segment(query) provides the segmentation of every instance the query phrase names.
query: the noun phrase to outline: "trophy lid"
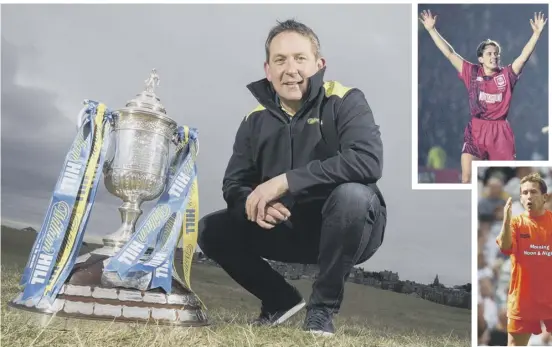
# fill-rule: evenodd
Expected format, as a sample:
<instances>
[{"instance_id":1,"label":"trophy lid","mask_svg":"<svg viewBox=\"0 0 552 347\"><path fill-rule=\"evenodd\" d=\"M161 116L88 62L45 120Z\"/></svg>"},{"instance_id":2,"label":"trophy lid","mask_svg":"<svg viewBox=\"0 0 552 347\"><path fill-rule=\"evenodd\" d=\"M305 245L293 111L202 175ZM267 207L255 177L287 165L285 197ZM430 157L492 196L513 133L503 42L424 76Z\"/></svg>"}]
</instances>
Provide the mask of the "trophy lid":
<instances>
[{"instance_id":1,"label":"trophy lid","mask_svg":"<svg viewBox=\"0 0 552 347\"><path fill-rule=\"evenodd\" d=\"M145 111L159 116L163 118L167 118L165 107L161 103L159 98L155 93L155 87L159 85L159 76L157 73L156 69L152 69L149 78L145 80L145 89L141 93L137 94L135 98L127 102L124 109L122 111L126 110L137 109L137 111Z\"/></svg>"}]
</instances>

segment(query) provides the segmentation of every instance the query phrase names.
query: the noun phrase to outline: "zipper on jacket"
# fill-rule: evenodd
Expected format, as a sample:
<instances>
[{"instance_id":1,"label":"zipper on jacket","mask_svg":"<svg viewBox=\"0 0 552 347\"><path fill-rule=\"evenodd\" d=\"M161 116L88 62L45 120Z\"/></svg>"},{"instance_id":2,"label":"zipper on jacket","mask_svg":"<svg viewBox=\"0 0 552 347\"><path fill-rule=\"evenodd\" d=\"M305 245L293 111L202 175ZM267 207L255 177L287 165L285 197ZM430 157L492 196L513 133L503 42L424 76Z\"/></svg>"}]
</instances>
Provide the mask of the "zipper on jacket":
<instances>
[{"instance_id":1,"label":"zipper on jacket","mask_svg":"<svg viewBox=\"0 0 552 347\"><path fill-rule=\"evenodd\" d=\"M293 134L292 130L295 116L291 117L288 116L288 121L290 140L290 165L289 170L293 169Z\"/></svg>"},{"instance_id":2,"label":"zipper on jacket","mask_svg":"<svg viewBox=\"0 0 552 347\"><path fill-rule=\"evenodd\" d=\"M286 115L288 120L289 129L290 141L290 149L291 153L290 156L291 160L290 166L290 170L293 169L293 131L292 133L293 126L297 118L298 118L303 115L305 108L306 110L306 105L302 105L302 107L296 112L294 116L292 116Z\"/></svg>"},{"instance_id":3,"label":"zipper on jacket","mask_svg":"<svg viewBox=\"0 0 552 347\"><path fill-rule=\"evenodd\" d=\"M289 126L290 148L290 170L293 169L293 134L292 130L296 119L303 113L305 108L306 108L306 105L302 105L300 109L293 116L289 116L287 113L280 109L281 113L282 114L286 117L288 126Z\"/></svg>"}]
</instances>

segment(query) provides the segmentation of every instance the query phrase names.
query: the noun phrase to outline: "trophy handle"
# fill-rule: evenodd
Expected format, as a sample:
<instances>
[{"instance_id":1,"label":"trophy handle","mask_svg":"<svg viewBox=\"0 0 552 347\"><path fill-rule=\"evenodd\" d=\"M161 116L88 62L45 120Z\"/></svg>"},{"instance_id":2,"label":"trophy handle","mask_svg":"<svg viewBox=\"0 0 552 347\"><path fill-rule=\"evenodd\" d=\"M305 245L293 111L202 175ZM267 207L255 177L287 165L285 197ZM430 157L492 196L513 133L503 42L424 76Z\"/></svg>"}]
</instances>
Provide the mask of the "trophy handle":
<instances>
[{"instance_id":1,"label":"trophy handle","mask_svg":"<svg viewBox=\"0 0 552 347\"><path fill-rule=\"evenodd\" d=\"M82 126L86 117L86 112L88 108L88 106L86 106L86 102L85 101L85 105L78 114L77 117L77 133Z\"/></svg>"},{"instance_id":2,"label":"trophy handle","mask_svg":"<svg viewBox=\"0 0 552 347\"><path fill-rule=\"evenodd\" d=\"M178 151L178 146L180 145L184 135L184 131L182 126L178 126L174 131L170 142L174 145L176 149L171 159L169 157L169 166L167 174L165 178L165 186L168 190L168 186L172 179L175 172L173 171L175 170L179 160Z\"/></svg>"},{"instance_id":3,"label":"trophy handle","mask_svg":"<svg viewBox=\"0 0 552 347\"><path fill-rule=\"evenodd\" d=\"M77 116L77 132L82 126L87 116L87 112L89 108L88 104L90 103L90 100L86 99L83 102L84 106L80 111ZM110 123L112 127L116 124L115 123L114 117L116 117L120 114L117 112L111 112L111 114Z\"/></svg>"},{"instance_id":4,"label":"trophy handle","mask_svg":"<svg viewBox=\"0 0 552 347\"><path fill-rule=\"evenodd\" d=\"M102 170L104 175L106 175L109 170L110 169L115 158L115 155L117 147L117 140L114 135L114 132L113 127L115 123L115 122L112 118L111 122L112 126L109 131L109 134L105 135L110 137L106 155L104 162L104 164Z\"/></svg>"},{"instance_id":5,"label":"trophy handle","mask_svg":"<svg viewBox=\"0 0 552 347\"><path fill-rule=\"evenodd\" d=\"M177 127L174 132L171 140L174 145L177 146L180 144L184 137L184 130L183 126L177 126Z\"/></svg>"}]
</instances>

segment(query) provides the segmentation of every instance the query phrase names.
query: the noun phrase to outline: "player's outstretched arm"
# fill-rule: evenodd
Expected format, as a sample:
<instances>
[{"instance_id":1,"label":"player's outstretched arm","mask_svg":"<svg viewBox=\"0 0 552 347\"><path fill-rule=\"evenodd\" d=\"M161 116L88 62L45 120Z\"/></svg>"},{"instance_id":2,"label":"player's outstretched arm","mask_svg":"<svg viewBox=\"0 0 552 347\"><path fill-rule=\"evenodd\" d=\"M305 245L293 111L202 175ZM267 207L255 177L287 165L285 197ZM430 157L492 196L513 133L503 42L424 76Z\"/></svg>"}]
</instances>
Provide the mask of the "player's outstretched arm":
<instances>
[{"instance_id":1,"label":"player's outstretched arm","mask_svg":"<svg viewBox=\"0 0 552 347\"><path fill-rule=\"evenodd\" d=\"M541 12L534 14L534 18L530 19L530 23L533 30L533 34L523 49L519 57L515 59L512 65L512 70L517 76L521 71L533 52L536 46L537 42L544 27L547 21L544 16Z\"/></svg>"},{"instance_id":2,"label":"player's outstretched arm","mask_svg":"<svg viewBox=\"0 0 552 347\"><path fill-rule=\"evenodd\" d=\"M452 64L459 73L462 73L463 58L455 52L453 48L438 32L435 27L437 16L433 16L430 10L422 11L420 20L423 25L430 35L438 48Z\"/></svg>"},{"instance_id":3,"label":"player's outstretched arm","mask_svg":"<svg viewBox=\"0 0 552 347\"><path fill-rule=\"evenodd\" d=\"M504 212L503 223L501 231L497 238L497 242L500 249L504 251L508 251L512 249L513 243L511 223L512 201L511 196L506 203L504 208Z\"/></svg>"}]
</instances>

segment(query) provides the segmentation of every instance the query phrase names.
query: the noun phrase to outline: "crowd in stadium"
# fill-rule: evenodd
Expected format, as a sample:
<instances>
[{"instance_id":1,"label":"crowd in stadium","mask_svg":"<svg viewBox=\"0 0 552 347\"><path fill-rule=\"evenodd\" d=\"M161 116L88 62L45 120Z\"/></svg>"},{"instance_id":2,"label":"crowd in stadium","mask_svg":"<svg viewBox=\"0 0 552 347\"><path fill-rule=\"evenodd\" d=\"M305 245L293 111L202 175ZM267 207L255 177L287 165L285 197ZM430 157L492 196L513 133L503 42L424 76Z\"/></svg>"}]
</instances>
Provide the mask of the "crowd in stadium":
<instances>
[{"instance_id":1,"label":"crowd in stadium","mask_svg":"<svg viewBox=\"0 0 552 347\"><path fill-rule=\"evenodd\" d=\"M507 294L509 286L511 264L509 258L500 252L495 240L501 230L504 206L508 198L512 196L512 216L516 216L523 212L523 207L520 202L520 181L524 176L533 172L539 172L546 182L548 189L552 189L552 168L541 168L521 167L517 168L507 167L494 167L490 168L480 168L478 174L478 192L479 196L478 209L478 277L479 284L478 313L478 330L479 344L483 346L504 346L508 343L506 330L507 322L506 312L507 306ZM529 343L530 346L552 346L552 335L543 327L543 333L539 335L533 335ZM546 204L547 208L552 210L552 198Z\"/></svg>"},{"instance_id":2,"label":"crowd in stadium","mask_svg":"<svg viewBox=\"0 0 552 347\"><path fill-rule=\"evenodd\" d=\"M446 159L443 167L450 169L460 169L460 156L463 143L464 129L470 118L467 92L455 69L436 47L433 41L420 23L418 38L418 165L422 167L427 166L429 151L445 153ZM515 5L458 5L452 12L449 5L432 4L425 6L438 16L437 28L442 35L465 60L477 63L476 48L479 43L488 38L498 41L501 46L501 64L506 65L511 63L520 53L532 33L528 17L507 7ZM542 39L524 69L515 89L508 119L516 135L517 160L546 160L548 156L548 136L541 131L548 123L548 39ZM540 5L535 5L535 12L542 10Z\"/></svg>"}]
</instances>

